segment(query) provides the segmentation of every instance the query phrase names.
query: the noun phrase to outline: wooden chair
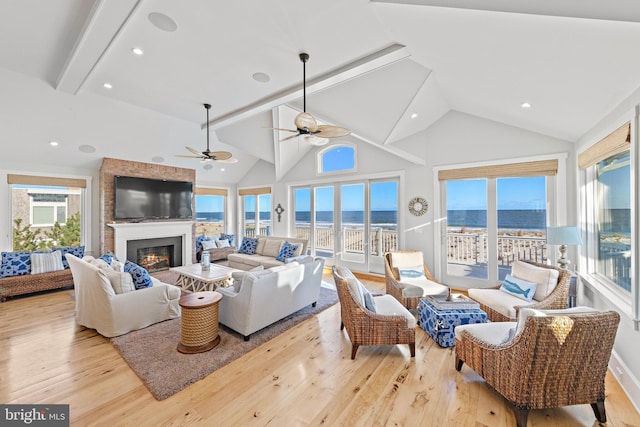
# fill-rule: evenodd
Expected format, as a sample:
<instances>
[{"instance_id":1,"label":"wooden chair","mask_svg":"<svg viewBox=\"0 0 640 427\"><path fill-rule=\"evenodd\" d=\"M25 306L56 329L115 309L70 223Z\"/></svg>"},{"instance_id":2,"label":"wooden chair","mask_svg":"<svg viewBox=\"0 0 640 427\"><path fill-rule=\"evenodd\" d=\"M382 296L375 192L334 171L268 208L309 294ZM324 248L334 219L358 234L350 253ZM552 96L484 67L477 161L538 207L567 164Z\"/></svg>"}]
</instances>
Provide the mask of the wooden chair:
<instances>
[{"instance_id":1,"label":"wooden chair","mask_svg":"<svg viewBox=\"0 0 640 427\"><path fill-rule=\"evenodd\" d=\"M385 264L385 270L386 290L387 294L392 295L408 309L417 309L420 299L426 295L434 295L445 294L449 291L447 287L438 283L424 263L422 251L413 250L402 250L400 251L386 252L384 256ZM408 263L414 263L413 266L422 265L426 279L422 291L414 292L416 286L407 285L401 282L397 271L398 265L394 265L393 260L396 254L407 255L407 259L414 259ZM409 267L412 265L403 265L400 267Z\"/></svg>"},{"instance_id":2,"label":"wooden chair","mask_svg":"<svg viewBox=\"0 0 640 427\"><path fill-rule=\"evenodd\" d=\"M505 296L512 299L513 303L510 307L504 307L505 293L496 288L478 289L469 289L468 293L470 297L480 304L480 308L487 313L489 321L498 322L516 321L519 309L525 307L543 310L552 309L563 309L567 308L571 275L569 271L546 264L537 263L530 261L521 261L530 265L546 269L558 270L558 278L555 288L544 298L540 300L533 299L530 303L515 297ZM496 302L492 303L492 296L496 296ZM501 308L498 307L498 299L500 302Z\"/></svg>"},{"instance_id":3,"label":"wooden chair","mask_svg":"<svg viewBox=\"0 0 640 427\"><path fill-rule=\"evenodd\" d=\"M332 270L339 298L341 309L341 322L340 329L342 330L346 327L347 333L352 343L351 359L355 359L356 353L360 345L385 345L408 344L410 349L411 358L415 356L415 317L395 299L389 295L375 296L376 304L380 312L372 312L358 302L351 289L348 282L357 280L347 268L334 266ZM384 314L388 312L397 314Z\"/></svg>"},{"instance_id":4,"label":"wooden chair","mask_svg":"<svg viewBox=\"0 0 640 427\"><path fill-rule=\"evenodd\" d=\"M487 383L513 405L518 427L525 427L529 410L559 407L586 403L591 405L597 419L601 422L606 422L605 403L605 377L620 317L618 313L612 311L606 312L593 311L589 313L554 315L543 317L527 317L522 330L509 341L488 343L488 338L499 334L497 330L503 325L505 332L515 322L468 325L456 328L455 352L456 360L456 370L460 371L464 363L485 379Z\"/></svg>"}]
</instances>

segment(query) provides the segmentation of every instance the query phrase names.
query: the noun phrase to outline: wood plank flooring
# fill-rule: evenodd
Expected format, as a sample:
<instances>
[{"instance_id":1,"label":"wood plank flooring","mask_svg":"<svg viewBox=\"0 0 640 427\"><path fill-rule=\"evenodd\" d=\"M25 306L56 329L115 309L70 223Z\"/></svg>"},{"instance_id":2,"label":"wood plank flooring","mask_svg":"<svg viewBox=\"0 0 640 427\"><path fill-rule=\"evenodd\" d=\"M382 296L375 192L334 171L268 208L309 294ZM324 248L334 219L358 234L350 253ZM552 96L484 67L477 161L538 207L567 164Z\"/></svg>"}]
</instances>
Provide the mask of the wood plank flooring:
<instances>
[{"instance_id":1,"label":"wood plank flooring","mask_svg":"<svg viewBox=\"0 0 640 427\"><path fill-rule=\"evenodd\" d=\"M0 402L27 404L70 403L71 425L78 426L320 426L515 426L514 416L504 399L490 389L478 375L465 366L461 373L455 372L453 350L438 347L421 329L417 329L416 358L410 358L408 346L360 347L355 361L350 360L351 345L345 332L340 331L339 304L308 320L164 401L156 401L115 350L107 339L90 330L75 325L72 291L64 290L45 294L10 300L0 305ZM598 426L589 404L557 409L532 411L528 426ZM640 426L640 417L610 374L606 382L608 426ZM367 280L366 285L373 290L384 290L384 283Z\"/></svg>"}]
</instances>

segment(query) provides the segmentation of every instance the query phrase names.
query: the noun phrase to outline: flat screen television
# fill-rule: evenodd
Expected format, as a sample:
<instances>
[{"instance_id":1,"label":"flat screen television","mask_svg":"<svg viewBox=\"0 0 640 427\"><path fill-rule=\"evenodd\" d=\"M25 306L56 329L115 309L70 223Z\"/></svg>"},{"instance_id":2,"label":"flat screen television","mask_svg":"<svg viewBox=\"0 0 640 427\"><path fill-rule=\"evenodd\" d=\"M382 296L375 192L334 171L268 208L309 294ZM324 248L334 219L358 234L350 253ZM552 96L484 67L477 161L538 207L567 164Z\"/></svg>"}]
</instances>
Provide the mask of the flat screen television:
<instances>
[{"instance_id":1,"label":"flat screen television","mask_svg":"<svg viewBox=\"0 0 640 427\"><path fill-rule=\"evenodd\" d=\"M114 181L115 204L114 209L114 219L119 220L141 220L164 219L192 219L192 201L193 187L192 182L176 181L123 176L115 176Z\"/></svg>"}]
</instances>

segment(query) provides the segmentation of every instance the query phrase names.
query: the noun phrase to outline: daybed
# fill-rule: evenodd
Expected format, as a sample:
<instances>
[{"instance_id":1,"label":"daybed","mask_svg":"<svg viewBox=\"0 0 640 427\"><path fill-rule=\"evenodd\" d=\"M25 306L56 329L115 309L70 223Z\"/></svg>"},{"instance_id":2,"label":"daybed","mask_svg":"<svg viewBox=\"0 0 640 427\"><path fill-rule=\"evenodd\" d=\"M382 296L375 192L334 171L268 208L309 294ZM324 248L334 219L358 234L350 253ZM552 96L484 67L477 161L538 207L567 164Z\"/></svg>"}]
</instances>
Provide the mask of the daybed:
<instances>
[{"instance_id":1,"label":"daybed","mask_svg":"<svg viewBox=\"0 0 640 427\"><path fill-rule=\"evenodd\" d=\"M197 262L200 262L204 250L210 254L210 261L227 260L228 255L236 252L236 248L234 244L235 235L222 233L220 236L208 236L204 235L196 237L196 258ZM205 250L205 244L207 247Z\"/></svg>"},{"instance_id":2,"label":"daybed","mask_svg":"<svg viewBox=\"0 0 640 427\"><path fill-rule=\"evenodd\" d=\"M308 256L300 256L298 261L289 262L283 265L259 271L250 271L233 273L234 283L231 287L217 289L223 296L219 308L219 322L243 335L245 340L253 333L309 305L315 305L319 295L325 259Z\"/></svg>"},{"instance_id":3,"label":"daybed","mask_svg":"<svg viewBox=\"0 0 640 427\"><path fill-rule=\"evenodd\" d=\"M284 264L284 257L282 261L277 259L284 244L286 242L296 246L295 252L291 256L296 257L307 253L308 240L296 238L269 236L264 236L258 235L257 237L257 244L253 247L247 248L246 241L252 238L244 238L237 253L228 255L229 267L244 270L248 270L261 265L265 268L279 266Z\"/></svg>"}]
</instances>

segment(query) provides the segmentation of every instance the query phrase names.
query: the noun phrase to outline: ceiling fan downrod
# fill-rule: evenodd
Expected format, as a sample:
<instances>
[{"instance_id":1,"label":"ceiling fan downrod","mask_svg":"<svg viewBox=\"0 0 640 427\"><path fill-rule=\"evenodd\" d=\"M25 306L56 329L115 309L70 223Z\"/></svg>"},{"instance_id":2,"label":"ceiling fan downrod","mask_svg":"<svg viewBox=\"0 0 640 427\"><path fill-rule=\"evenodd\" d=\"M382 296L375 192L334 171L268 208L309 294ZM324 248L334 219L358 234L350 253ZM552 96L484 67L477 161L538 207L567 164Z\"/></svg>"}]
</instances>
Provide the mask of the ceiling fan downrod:
<instances>
[{"instance_id":1,"label":"ceiling fan downrod","mask_svg":"<svg viewBox=\"0 0 640 427\"><path fill-rule=\"evenodd\" d=\"M309 58L309 54L304 52L299 54L299 58L303 64L303 112L306 112L306 62L307 62Z\"/></svg>"},{"instance_id":2,"label":"ceiling fan downrod","mask_svg":"<svg viewBox=\"0 0 640 427\"><path fill-rule=\"evenodd\" d=\"M206 126L207 132L207 153L211 152L210 151L209 144L209 109L211 108L211 104L209 104L205 103L204 106L206 110L206 120L207 128Z\"/></svg>"}]
</instances>

